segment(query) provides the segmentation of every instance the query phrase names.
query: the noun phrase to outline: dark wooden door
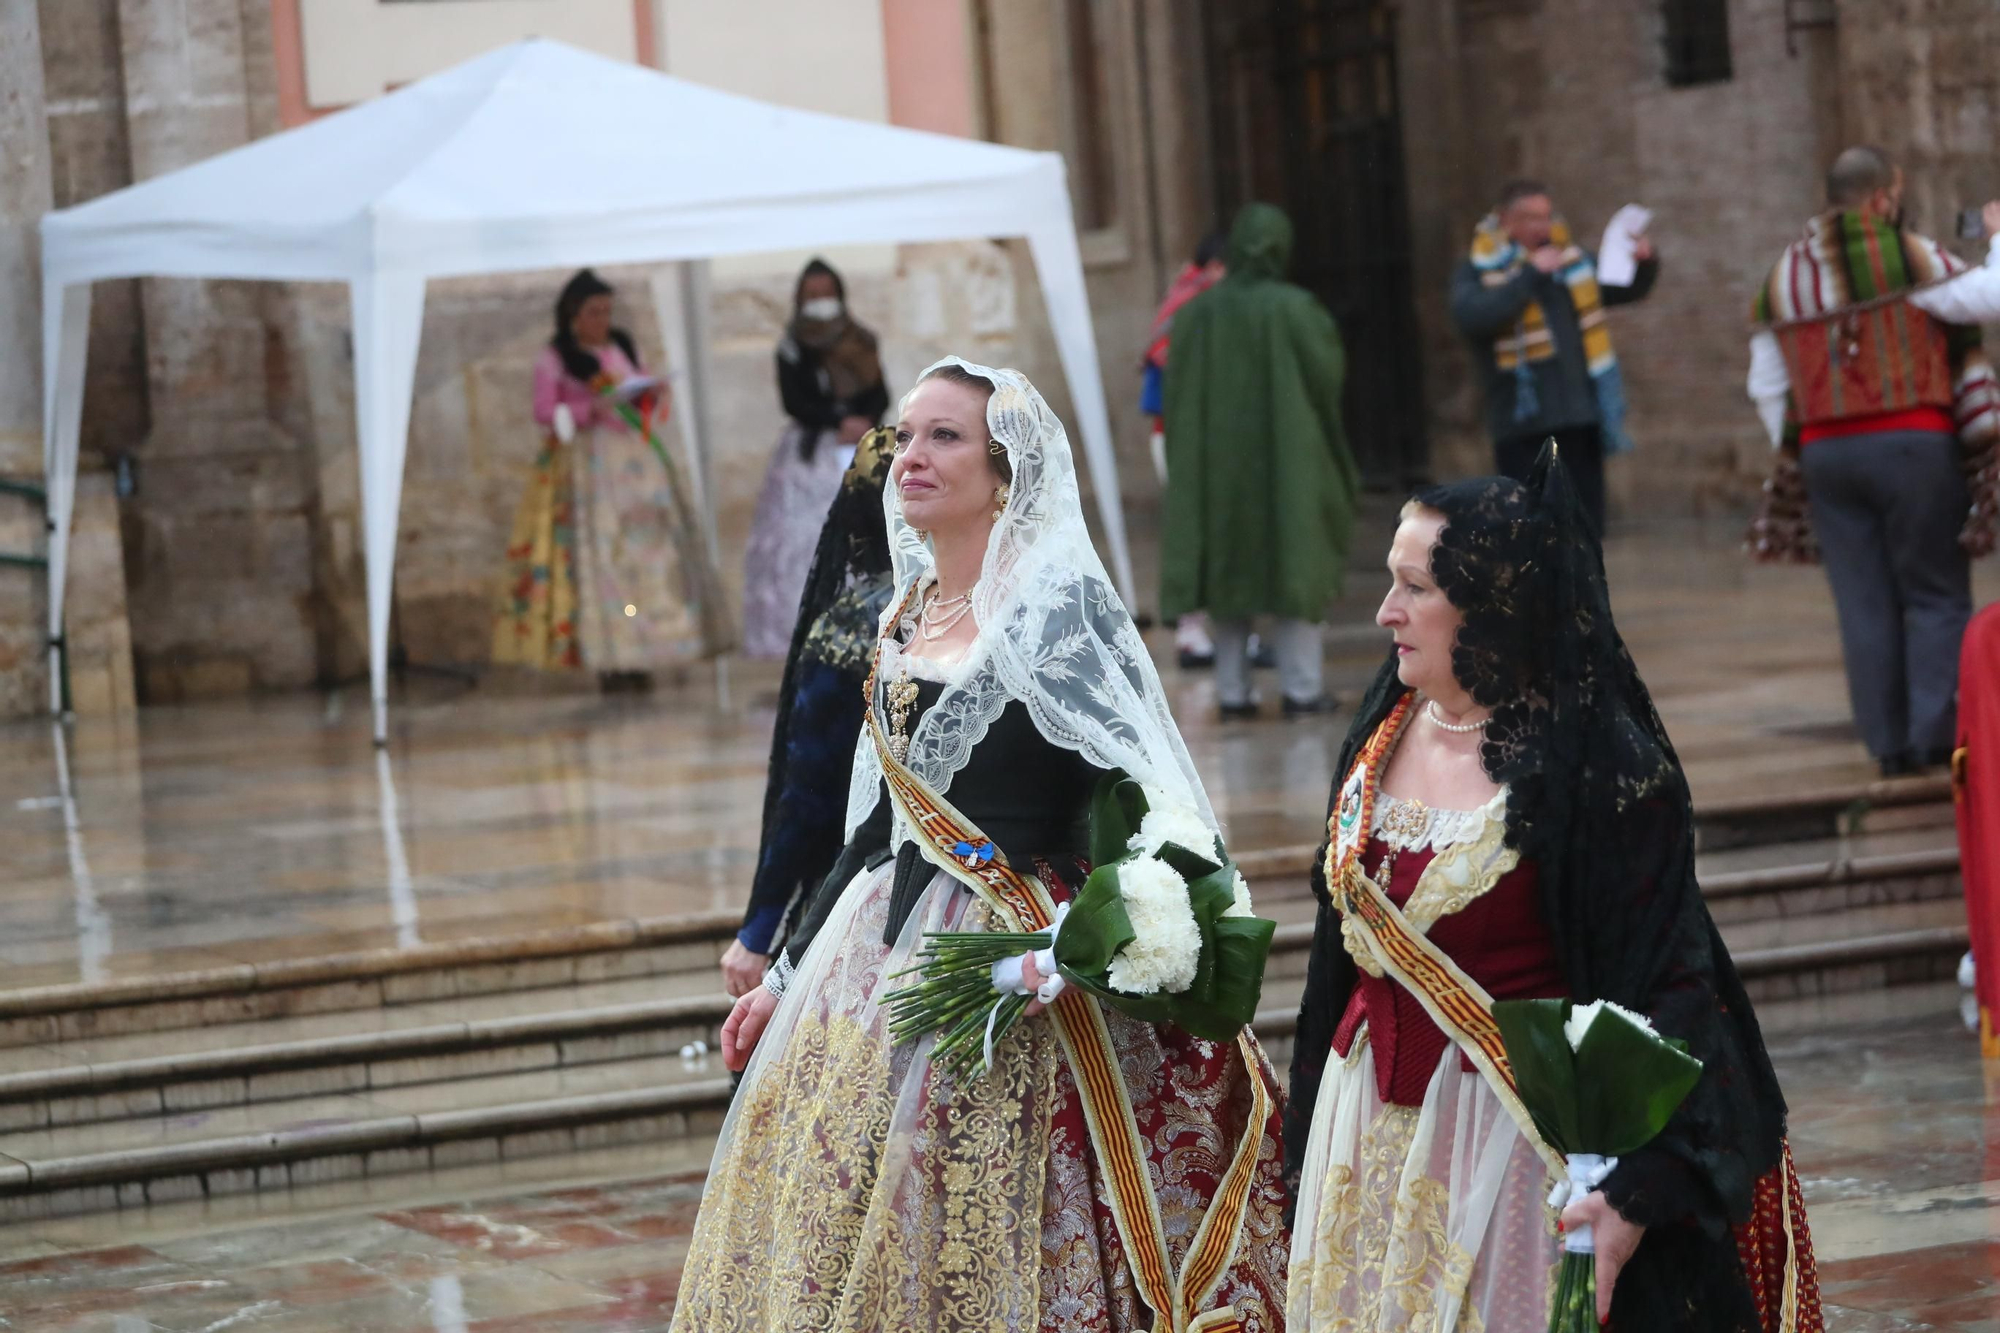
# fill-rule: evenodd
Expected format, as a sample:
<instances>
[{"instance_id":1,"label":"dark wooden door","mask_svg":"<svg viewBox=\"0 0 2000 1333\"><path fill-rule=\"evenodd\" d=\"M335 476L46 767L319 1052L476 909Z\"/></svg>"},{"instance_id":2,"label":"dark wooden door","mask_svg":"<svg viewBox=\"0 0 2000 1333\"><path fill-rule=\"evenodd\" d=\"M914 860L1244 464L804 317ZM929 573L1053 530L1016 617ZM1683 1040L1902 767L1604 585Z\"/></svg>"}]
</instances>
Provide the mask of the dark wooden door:
<instances>
[{"instance_id":1,"label":"dark wooden door","mask_svg":"<svg viewBox=\"0 0 2000 1333\"><path fill-rule=\"evenodd\" d=\"M1297 235L1291 278L1320 296L1340 324L1347 355L1346 412L1350 441L1370 486L1400 489L1423 477L1427 469L1419 337L1415 311L1397 79L1394 0L1205 0L1216 200L1225 221L1246 201L1279 203L1290 215Z\"/></svg>"}]
</instances>

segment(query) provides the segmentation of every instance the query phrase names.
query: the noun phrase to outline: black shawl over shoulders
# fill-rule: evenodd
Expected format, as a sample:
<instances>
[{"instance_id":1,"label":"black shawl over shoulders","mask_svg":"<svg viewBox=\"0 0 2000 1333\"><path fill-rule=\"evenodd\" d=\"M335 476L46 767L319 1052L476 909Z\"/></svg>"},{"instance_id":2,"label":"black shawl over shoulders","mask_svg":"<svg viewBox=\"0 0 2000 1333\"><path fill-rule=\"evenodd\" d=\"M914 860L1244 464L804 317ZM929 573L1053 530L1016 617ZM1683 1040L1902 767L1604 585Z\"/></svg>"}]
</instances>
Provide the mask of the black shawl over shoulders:
<instances>
[{"instance_id":1,"label":"black shawl over shoulders","mask_svg":"<svg viewBox=\"0 0 2000 1333\"><path fill-rule=\"evenodd\" d=\"M1448 518L1432 557L1432 574L1465 619L1454 648L1454 674L1478 703L1493 709L1481 758L1490 777L1509 786L1507 843L1538 866L1542 912L1574 1000L1607 999L1650 1016L1662 1033L1684 1039L1706 1068L1698 1086L1655 1142L1623 1158L1602 1188L1624 1217L1649 1228L1616 1287L1611 1325L1620 1330L1755 1332L1758 1321L1731 1229L1750 1216L1755 1183L1780 1161L1786 1109L1754 1015L1696 882L1692 808L1684 774L1648 694L1613 624L1600 554L1553 453L1546 451L1528 485L1493 477L1430 488L1415 498ZM1288 1182L1295 1188L1332 1035L1357 979L1323 878L1324 847L1313 873L1318 919L1293 1061L1286 1129ZM1404 692L1393 655L1379 674L1342 748L1335 795L1366 741Z\"/></svg>"}]
</instances>

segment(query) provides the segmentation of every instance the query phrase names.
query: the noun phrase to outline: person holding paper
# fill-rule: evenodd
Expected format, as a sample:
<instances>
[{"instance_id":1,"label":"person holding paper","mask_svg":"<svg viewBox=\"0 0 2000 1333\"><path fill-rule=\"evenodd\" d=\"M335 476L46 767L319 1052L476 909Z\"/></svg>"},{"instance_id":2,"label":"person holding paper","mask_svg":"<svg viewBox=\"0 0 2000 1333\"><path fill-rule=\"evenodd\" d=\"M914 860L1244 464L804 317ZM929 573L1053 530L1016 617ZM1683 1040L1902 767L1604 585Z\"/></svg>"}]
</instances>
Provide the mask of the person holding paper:
<instances>
[{"instance_id":1,"label":"person holding paper","mask_svg":"<svg viewBox=\"0 0 2000 1333\"><path fill-rule=\"evenodd\" d=\"M2000 319L2000 202L1983 210L1989 250L1985 266L1971 270L1937 243L1902 227L1903 174L1880 150L1857 146L1840 154L1827 174L1828 207L1783 254L1755 298L1748 389L1777 453L1749 545L1760 561L1823 562L1836 603L1855 725L1885 778L1943 766L1952 755L1960 643L1972 610L1969 559L1992 551L2000 464L2000 386L1981 346L1980 323Z\"/></svg>"},{"instance_id":2,"label":"person holding paper","mask_svg":"<svg viewBox=\"0 0 2000 1333\"><path fill-rule=\"evenodd\" d=\"M733 645L720 583L681 469L652 431L666 417L670 399L662 383L646 374L630 334L613 324L613 289L588 268L571 277L556 302L554 335L534 364L533 415L543 439L516 516L495 616L492 661L544 670L595 669L604 689L646 688L653 670L715 655Z\"/></svg>"},{"instance_id":3,"label":"person holding paper","mask_svg":"<svg viewBox=\"0 0 2000 1333\"><path fill-rule=\"evenodd\" d=\"M1657 280L1660 264L1648 237L1614 229L1621 253L1628 242L1632 272L1624 286L1600 282L1596 257L1573 242L1567 224L1557 215L1548 188L1536 180L1514 180L1503 187L1495 210L1479 223L1468 257L1458 268L1451 285L1451 313L1462 334L1471 342L1484 384L1497 471L1518 479L1526 476L1546 438L1555 438L1595 530L1602 534L1605 519L1604 456L1630 451L1622 376L1605 317L1606 308L1644 300Z\"/></svg>"},{"instance_id":4,"label":"person holding paper","mask_svg":"<svg viewBox=\"0 0 2000 1333\"><path fill-rule=\"evenodd\" d=\"M790 648L794 618L813 557L817 530L863 435L878 424L889 405L875 334L850 316L840 275L821 259L808 262L795 285L793 315L775 352L778 387L787 422L774 449L753 516L744 570L744 651L747 656L783 660Z\"/></svg>"}]
</instances>

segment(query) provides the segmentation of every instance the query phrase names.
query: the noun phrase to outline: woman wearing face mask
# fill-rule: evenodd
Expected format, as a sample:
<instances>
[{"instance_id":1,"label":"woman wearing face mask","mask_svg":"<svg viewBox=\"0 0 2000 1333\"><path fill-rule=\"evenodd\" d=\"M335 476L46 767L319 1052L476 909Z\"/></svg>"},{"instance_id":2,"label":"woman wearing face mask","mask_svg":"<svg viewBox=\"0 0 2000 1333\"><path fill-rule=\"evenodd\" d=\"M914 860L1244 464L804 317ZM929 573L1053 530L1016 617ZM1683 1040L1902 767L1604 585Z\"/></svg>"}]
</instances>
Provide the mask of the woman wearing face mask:
<instances>
[{"instance_id":1,"label":"woman wearing face mask","mask_svg":"<svg viewBox=\"0 0 2000 1333\"><path fill-rule=\"evenodd\" d=\"M492 661L547 670L592 669L605 689L646 686L653 670L715 655L733 646L719 582L677 462L654 433L666 420L669 402L665 386L647 377L630 334L613 324L613 289L587 268L567 282L556 303L554 335L534 364L533 415L543 440L516 517L495 622Z\"/></svg>"},{"instance_id":2,"label":"woman wearing face mask","mask_svg":"<svg viewBox=\"0 0 2000 1333\"><path fill-rule=\"evenodd\" d=\"M1489 1049L1493 999L1608 1000L1642 1014L1705 1063L1700 1082L1655 1141L1620 1158L1598 1188L1560 1213L1561 1225L1594 1229L1599 1320L1616 1330L1760 1331L1822 1328L1806 1218L1784 1138L1786 1109L1753 1012L1696 884L1690 795L1673 747L1615 627L1593 529L1550 445L1525 483L1493 476L1424 489L1405 509L1388 558L1391 586L1377 617L1395 643L1347 738L1313 889L1321 902L1293 1060L1286 1135L1296 1207L1288 1302L1293 1329L1546 1329L1559 1246L1548 1190L1556 1162Z\"/></svg>"},{"instance_id":3,"label":"woman wearing face mask","mask_svg":"<svg viewBox=\"0 0 2000 1333\"><path fill-rule=\"evenodd\" d=\"M744 651L747 656L777 659L786 655L819 524L863 433L876 427L889 404L874 334L848 315L843 280L825 261L815 259L804 268L795 287L794 313L776 352L778 386L788 422L780 437L756 505L745 561Z\"/></svg>"},{"instance_id":4,"label":"woman wearing face mask","mask_svg":"<svg viewBox=\"0 0 2000 1333\"><path fill-rule=\"evenodd\" d=\"M1052 915L1086 877L1088 801L1101 774L1118 768L1214 823L1141 637L1088 540L1066 432L1025 377L952 359L934 365L903 404L885 499L894 590L872 650L866 716L849 789L848 843L767 982L741 998L722 1032L724 1062L745 1075L723 1126L684 1268L673 1327L679 1333L732 1330L1189 1329L1280 1331L1285 1240L1273 1080L1253 1036L1218 1043L1127 1017L1075 989L1054 991L994 1047L992 1068L958 1078L932 1062L934 1035L892 1040L884 1002L929 932L1010 928Z\"/></svg>"}]
</instances>

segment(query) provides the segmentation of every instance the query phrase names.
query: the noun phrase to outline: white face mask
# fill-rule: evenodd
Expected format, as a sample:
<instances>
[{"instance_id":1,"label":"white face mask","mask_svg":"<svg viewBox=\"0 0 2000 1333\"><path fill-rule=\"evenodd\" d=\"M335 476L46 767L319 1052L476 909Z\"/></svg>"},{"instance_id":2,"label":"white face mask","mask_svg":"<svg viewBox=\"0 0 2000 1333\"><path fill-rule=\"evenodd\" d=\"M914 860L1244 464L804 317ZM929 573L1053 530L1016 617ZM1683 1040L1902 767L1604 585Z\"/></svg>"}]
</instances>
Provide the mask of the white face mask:
<instances>
[{"instance_id":1,"label":"white face mask","mask_svg":"<svg viewBox=\"0 0 2000 1333\"><path fill-rule=\"evenodd\" d=\"M800 307L800 312L806 319L823 322L836 319L843 313L843 303L838 297L822 297L804 301Z\"/></svg>"}]
</instances>

